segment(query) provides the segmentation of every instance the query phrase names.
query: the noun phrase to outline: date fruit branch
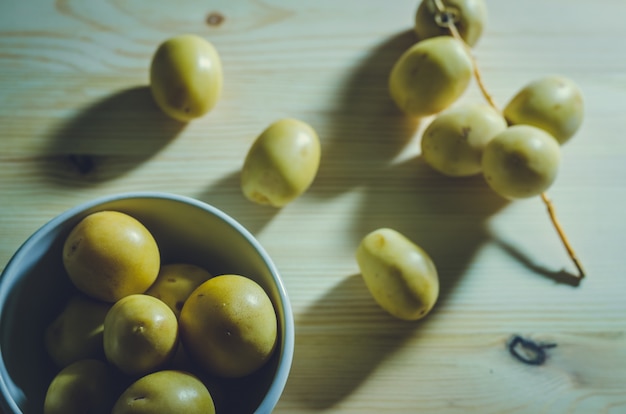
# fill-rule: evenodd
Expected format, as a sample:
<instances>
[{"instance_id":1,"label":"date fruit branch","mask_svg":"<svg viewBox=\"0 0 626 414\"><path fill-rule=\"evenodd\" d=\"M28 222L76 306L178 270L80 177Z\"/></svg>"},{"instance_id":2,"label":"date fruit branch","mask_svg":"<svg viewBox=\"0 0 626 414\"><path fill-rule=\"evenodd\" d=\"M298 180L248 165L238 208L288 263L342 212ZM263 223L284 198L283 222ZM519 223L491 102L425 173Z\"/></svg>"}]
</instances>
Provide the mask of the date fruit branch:
<instances>
[{"instance_id":1,"label":"date fruit branch","mask_svg":"<svg viewBox=\"0 0 626 414\"><path fill-rule=\"evenodd\" d=\"M438 25L448 29L453 37L463 44L473 64L473 74L479 88L483 96L489 105L499 112L501 112L485 85L483 80L475 58L470 47L461 36L454 22L458 21L458 14L455 9L446 7L443 3L443 0L432 0L436 9L435 20ZM552 223L560 238L567 252L578 271L577 279L583 279L585 276L585 271L562 227L558 219L552 202L545 193L541 193L541 198L545 205Z\"/></svg>"}]
</instances>

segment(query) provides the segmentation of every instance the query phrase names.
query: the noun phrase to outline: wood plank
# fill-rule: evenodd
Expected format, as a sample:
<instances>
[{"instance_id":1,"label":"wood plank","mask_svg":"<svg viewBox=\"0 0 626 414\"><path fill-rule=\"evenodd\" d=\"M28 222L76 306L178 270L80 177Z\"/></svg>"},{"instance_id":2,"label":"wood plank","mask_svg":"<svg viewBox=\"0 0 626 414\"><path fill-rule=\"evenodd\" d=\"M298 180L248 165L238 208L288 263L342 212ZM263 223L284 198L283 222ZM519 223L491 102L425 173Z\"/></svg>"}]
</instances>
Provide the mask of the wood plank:
<instances>
[{"instance_id":1,"label":"wood plank","mask_svg":"<svg viewBox=\"0 0 626 414\"><path fill-rule=\"evenodd\" d=\"M563 162L556 182L549 192L562 222L589 275L578 288L555 281L562 270L574 271L539 199L507 202L492 194L480 177L454 180L438 176L420 158L419 136L431 119L408 120L398 112L388 96L387 78L394 61L416 40L411 30L418 1L323 0L314 2L270 0L155 2L146 1L4 0L0 10L0 269L32 232L59 213L79 203L107 194L139 190L171 192L190 196L222 208L251 230L273 257L285 281L296 317L296 351L291 376L275 413L626 413L626 303L622 261L626 230L622 205L626 197L626 142L623 138L626 85L625 25L626 2L614 0L488 1L489 23L474 53L494 100L502 106L525 82L557 72L576 80L585 95L585 120L576 137L563 148ZM395 227L429 251L440 271L442 293L434 312L420 323L393 320L374 303L360 277L353 252L365 233L381 226ZM239 172L251 141L272 121L288 115L311 123L321 136L323 153L319 174L308 193L281 210L252 205L239 190ZM196 33L214 42L224 63L224 95L212 113L185 126L167 119L153 103L148 88L148 69L152 52L163 39L184 32ZM506 348L513 335L553 344L542 366L523 365ZM482 100L474 83L459 102Z\"/></svg>"}]
</instances>

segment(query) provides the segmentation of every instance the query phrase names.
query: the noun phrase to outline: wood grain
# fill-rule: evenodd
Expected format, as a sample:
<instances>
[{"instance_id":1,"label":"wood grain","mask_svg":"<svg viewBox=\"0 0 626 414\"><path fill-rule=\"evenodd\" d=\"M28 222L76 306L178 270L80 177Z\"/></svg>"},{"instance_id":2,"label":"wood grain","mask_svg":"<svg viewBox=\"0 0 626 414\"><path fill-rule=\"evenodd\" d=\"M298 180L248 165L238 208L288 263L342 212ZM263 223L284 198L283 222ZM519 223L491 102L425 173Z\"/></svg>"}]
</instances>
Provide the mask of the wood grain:
<instances>
[{"instance_id":1,"label":"wood grain","mask_svg":"<svg viewBox=\"0 0 626 414\"><path fill-rule=\"evenodd\" d=\"M575 138L563 148L563 162L557 181L549 192L564 227L587 270L588 277L578 288L558 282L560 272L573 270L539 199L508 203L491 193L480 178L453 180L436 175L419 158L419 134L431 119L407 120L394 107L387 93L387 76L395 60L416 40L411 31L417 0L299 2L284 0L234 1L4 0L0 4L0 262L3 267L22 242L37 228L62 211L100 195L136 190L166 191L191 196L226 210L254 233L275 260L289 292L296 319L296 352L290 378L275 413L626 413L626 280L623 276L623 252L626 230L622 203L626 200L626 144L623 135L626 105L625 2L615 0L489 1L489 26L474 51L489 90L501 106L529 80L557 72L577 81L585 96L585 122ZM431 253L440 272L443 293L433 313L421 323L395 321L375 305L360 278L353 253L360 239L369 231L382 226L397 228ZM305 195L280 211L250 204L240 193L238 172L251 142L272 121L287 116L310 122L322 138L323 159L316 181ZM223 59L225 76L224 95L213 112L185 126L168 119L153 104L148 87L148 67L153 50L166 37L185 32L197 33L213 42ZM524 365L511 356L506 345L515 333L538 342L555 343L542 366ZM460 100L473 101L482 99L474 84Z\"/></svg>"}]
</instances>

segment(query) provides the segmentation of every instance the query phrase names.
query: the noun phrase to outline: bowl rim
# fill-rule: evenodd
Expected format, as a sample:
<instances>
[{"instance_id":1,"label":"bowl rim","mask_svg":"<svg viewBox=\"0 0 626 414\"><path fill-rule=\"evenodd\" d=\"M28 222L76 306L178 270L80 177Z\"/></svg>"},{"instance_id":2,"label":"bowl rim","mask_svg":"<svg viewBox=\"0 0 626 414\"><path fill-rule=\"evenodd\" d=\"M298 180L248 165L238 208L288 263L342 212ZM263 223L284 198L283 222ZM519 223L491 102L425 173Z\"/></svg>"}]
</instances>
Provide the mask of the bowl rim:
<instances>
[{"instance_id":1,"label":"bowl rim","mask_svg":"<svg viewBox=\"0 0 626 414\"><path fill-rule=\"evenodd\" d=\"M187 196L167 192L147 191L134 191L101 196L79 204L64 211L51 219L40 227L23 242L7 263L0 276L0 303L4 304L17 277L17 268L31 248L60 225L88 210L110 202L128 199L156 199L167 200L190 205L210 213L223 221L243 236L259 254L263 262L268 269L276 286L282 307L284 318L283 324L284 328L279 349L281 353L274 378L262 401L256 409L254 414L264 414L271 413L277 404L283 392L292 366L295 342L294 323L292 308L286 288L278 270L272 259L261 244L251 232L235 219L220 209L206 202ZM0 347L0 409L19 414L21 411L11 394L10 388L5 379L9 376L4 359L3 351ZM0 306L0 319L4 313L4 306Z\"/></svg>"}]
</instances>

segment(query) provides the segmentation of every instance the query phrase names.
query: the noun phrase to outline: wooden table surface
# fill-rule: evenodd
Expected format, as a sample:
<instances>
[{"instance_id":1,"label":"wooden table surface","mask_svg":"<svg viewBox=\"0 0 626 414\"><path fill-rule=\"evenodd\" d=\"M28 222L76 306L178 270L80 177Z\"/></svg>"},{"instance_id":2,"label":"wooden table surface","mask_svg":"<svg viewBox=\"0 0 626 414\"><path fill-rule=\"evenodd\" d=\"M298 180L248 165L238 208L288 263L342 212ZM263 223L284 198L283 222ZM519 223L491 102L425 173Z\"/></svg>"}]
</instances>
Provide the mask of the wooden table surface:
<instances>
[{"instance_id":1,"label":"wooden table surface","mask_svg":"<svg viewBox=\"0 0 626 414\"><path fill-rule=\"evenodd\" d=\"M430 170L419 157L420 133L431 119L412 121L399 114L390 100L386 84L391 65L416 39L411 30L418 0L321 0L161 1L3 0L0 4L0 263L3 267L25 239L48 220L72 206L103 195L140 190L178 193L210 203L235 217L256 235L279 267L292 302L296 326L296 348L291 375L275 413L626 413L626 278L623 265L626 228L623 203L626 199L626 43L626 2L619 0L488 0L489 22L474 52L489 91L501 106L527 82L551 73L567 76L579 85L585 96L585 122L575 137L565 145L558 179L548 192L564 228L588 273L579 287L557 281L562 270L575 271L538 197L509 203L491 193L481 178L447 179ZM436 309L422 322L401 322L384 313L374 302L361 279L353 253L364 234L382 226L395 228L429 251L439 270L442 290ZM239 173L249 145L266 126L284 116L308 121L322 137L322 162L316 180L307 193L281 210L252 204L240 194ZM210 114L183 126L166 119L154 105L147 86L150 58L159 42L180 33L196 33L213 42L223 61L225 80L222 98ZM506 346L513 335L552 345L542 366L526 365L513 358ZM474 82L459 102L483 100Z\"/></svg>"}]
</instances>

